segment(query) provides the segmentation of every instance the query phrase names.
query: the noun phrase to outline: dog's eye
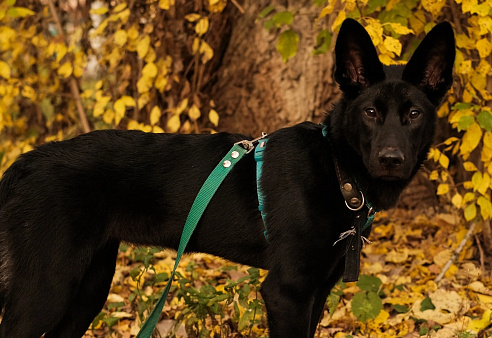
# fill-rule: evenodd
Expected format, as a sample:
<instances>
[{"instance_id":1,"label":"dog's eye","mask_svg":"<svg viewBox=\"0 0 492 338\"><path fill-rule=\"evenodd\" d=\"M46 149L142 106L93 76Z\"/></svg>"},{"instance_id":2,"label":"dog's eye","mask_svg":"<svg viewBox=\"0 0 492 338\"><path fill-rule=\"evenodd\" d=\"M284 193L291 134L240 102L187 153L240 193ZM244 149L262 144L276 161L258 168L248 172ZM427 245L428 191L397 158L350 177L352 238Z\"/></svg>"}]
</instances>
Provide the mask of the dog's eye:
<instances>
[{"instance_id":1,"label":"dog's eye","mask_svg":"<svg viewBox=\"0 0 492 338\"><path fill-rule=\"evenodd\" d=\"M409 118L411 119L415 119L419 117L421 113L419 110L417 110L413 109L415 110L411 110L409 114Z\"/></svg>"},{"instance_id":2,"label":"dog's eye","mask_svg":"<svg viewBox=\"0 0 492 338\"><path fill-rule=\"evenodd\" d=\"M375 109L373 108L366 108L365 110L365 114L369 117L373 118L377 117L377 113Z\"/></svg>"}]
</instances>

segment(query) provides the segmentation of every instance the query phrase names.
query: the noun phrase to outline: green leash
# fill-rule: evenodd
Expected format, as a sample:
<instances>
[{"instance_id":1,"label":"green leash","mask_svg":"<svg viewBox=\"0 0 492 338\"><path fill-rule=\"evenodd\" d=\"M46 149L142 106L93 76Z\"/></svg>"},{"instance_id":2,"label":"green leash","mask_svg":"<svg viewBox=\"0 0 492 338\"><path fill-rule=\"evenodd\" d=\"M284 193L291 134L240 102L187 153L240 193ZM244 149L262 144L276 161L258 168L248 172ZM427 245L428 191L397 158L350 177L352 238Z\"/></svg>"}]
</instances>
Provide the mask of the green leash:
<instances>
[{"instance_id":1,"label":"green leash","mask_svg":"<svg viewBox=\"0 0 492 338\"><path fill-rule=\"evenodd\" d=\"M202 215L218 188L237 162L246 154L254 149L254 143L267 135L265 134L260 138L250 141L246 140L236 143L228 153L219 163L208 177L197 195L191 208L184 226L177 252L176 261L168 282L155 307L138 333L137 338L147 338L151 337L153 331L158 321L169 292L178 264L193 233Z\"/></svg>"}]
</instances>

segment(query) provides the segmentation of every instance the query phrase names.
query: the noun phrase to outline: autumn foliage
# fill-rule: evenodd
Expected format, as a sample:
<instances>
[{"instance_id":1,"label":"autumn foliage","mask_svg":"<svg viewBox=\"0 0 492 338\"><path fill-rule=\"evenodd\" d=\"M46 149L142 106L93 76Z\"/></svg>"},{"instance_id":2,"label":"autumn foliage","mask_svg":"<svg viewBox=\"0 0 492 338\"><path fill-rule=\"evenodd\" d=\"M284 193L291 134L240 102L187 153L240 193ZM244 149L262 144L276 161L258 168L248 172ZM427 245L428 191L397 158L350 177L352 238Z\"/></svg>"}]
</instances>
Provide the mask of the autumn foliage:
<instances>
[{"instance_id":1,"label":"autumn foliage","mask_svg":"<svg viewBox=\"0 0 492 338\"><path fill-rule=\"evenodd\" d=\"M422 211L412 224L393 222L388 214L382 215L374 232L381 245L365 248L364 276L358 284L339 285L328 299L326 315L321 322L320 336L368 335L393 337L415 332L425 335L449 329L456 336L471 337L491 325L492 294L485 286L490 280L475 281L481 274L462 262L474 255L469 238L482 236L485 252L492 253L492 232L490 228L492 175L492 1L462 0L312 0L318 7L313 23L317 30L316 45L311 46L313 58L332 51L337 31L345 18L355 18L365 26L378 50L382 64L404 63L426 33L439 21L446 20L452 23L456 36L455 84L438 113L443 123L439 142L429 153L429 162L423 174L435 183L441 214L428 216ZM173 0L131 1L89 1L78 7L67 1L4 0L0 4L0 174L21 154L44 142L66 139L93 129L137 129L149 132L209 133L218 130L221 113L215 109L214 98L202 91L211 81L210 70L220 63L215 22L226 13L228 6L247 6L247 1L207 0L193 2ZM172 303L166 309L176 328L183 322L190 332L204 336L265 336L267 332L257 288L265 273L245 268L221 267L207 256L190 260L180 272ZM151 249L128 250L124 247L118 261L125 268L116 274L112 294L105 309L95 321L90 335L111 332L135 334L167 277L170 256ZM264 26L285 63L296 57L302 35L292 25L300 13L300 8L277 5L273 2L256 15L255 24ZM441 271L450 280L440 289L434 279ZM206 267L217 269L202 279ZM452 253L463 239L465 243L459 252ZM454 303L441 304L443 299L456 299ZM445 318L437 316L446 312L454 314Z\"/></svg>"}]
</instances>

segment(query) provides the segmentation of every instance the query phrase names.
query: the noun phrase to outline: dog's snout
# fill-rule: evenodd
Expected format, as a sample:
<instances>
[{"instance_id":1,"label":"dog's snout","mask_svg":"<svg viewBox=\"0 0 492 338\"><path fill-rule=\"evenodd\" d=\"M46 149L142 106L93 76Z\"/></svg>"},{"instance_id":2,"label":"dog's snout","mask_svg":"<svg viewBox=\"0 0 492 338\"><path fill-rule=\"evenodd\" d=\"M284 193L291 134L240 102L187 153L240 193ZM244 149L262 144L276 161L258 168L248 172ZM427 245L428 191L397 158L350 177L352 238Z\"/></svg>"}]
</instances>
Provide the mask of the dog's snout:
<instances>
[{"instance_id":1,"label":"dog's snout","mask_svg":"<svg viewBox=\"0 0 492 338\"><path fill-rule=\"evenodd\" d=\"M379 163L383 166L387 168L392 168L396 167L400 165L404 162L405 158L403 153L400 149L393 147L386 147L378 153L378 157Z\"/></svg>"}]
</instances>

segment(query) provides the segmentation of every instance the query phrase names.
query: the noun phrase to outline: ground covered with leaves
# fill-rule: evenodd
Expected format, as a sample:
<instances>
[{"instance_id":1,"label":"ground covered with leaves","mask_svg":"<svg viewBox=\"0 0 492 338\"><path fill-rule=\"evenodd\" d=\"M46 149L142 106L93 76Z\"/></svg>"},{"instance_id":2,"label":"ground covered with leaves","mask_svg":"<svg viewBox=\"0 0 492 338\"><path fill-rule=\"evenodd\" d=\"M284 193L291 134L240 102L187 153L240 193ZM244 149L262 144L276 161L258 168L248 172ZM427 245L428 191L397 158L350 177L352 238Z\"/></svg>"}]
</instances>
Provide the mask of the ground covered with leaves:
<instances>
[{"instance_id":1,"label":"ground covered with leaves","mask_svg":"<svg viewBox=\"0 0 492 338\"><path fill-rule=\"evenodd\" d=\"M318 329L317 337L491 337L492 280L477 236L472 236L440 282L436 283L436 279L467 233L467 229L459 217L448 213L438 213L430 209L425 212L396 209L378 215L371 238L372 244L366 245L363 251L361 277L358 283L339 283L328 299L324 314ZM207 255L196 254L187 256L181 262L178 276L157 328L163 337L268 337L265 309L258 288L268 272L234 264ZM86 337L130 337L136 335L142 318L148 315L151 305L163 289L173 264L174 252L122 246L110 294L104 309L87 332Z\"/></svg>"}]
</instances>

